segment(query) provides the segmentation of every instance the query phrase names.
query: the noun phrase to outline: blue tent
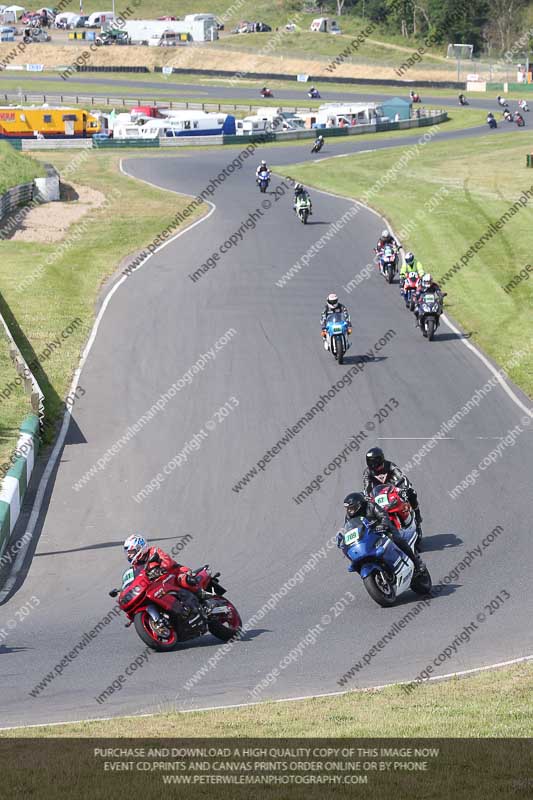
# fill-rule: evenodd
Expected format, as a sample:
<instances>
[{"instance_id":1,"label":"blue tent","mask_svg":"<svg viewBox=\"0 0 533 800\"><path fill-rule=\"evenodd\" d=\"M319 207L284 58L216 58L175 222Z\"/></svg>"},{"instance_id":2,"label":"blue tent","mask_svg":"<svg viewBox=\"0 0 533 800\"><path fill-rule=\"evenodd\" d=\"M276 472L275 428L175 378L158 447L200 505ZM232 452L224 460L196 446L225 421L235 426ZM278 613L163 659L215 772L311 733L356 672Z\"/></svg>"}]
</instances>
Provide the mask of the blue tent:
<instances>
[{"instance_id":1,"label":"blue tent","mask_svg":"<svg viewBox=\"0 0 533 800\"><path fill-rule=\"evenodd\" d=\"M384 101L382 105L384 114L386 116L393 121L398 113L400 120L410 119L412 102L396 97L392 99Z\"/></svg>"}]
</instances>

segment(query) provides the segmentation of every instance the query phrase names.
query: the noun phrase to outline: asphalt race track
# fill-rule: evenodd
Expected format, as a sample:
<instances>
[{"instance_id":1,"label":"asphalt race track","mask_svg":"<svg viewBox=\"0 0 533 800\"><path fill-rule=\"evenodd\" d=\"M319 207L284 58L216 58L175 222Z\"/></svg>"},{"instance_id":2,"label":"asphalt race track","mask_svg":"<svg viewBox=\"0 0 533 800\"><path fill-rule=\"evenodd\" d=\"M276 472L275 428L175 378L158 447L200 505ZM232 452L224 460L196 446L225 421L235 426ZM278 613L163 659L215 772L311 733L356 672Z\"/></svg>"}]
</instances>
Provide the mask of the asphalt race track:
<instances>
[{"instance_id":1,"label":"asphalt race track","mask_svg":"<svg viewBox=\"0 0 533 800\"><path fill-rule=\"evenodd\" d=\"M174 83L174 89L178 98L183 95L187 98L201 96L205 102L225 100L229 97L249 101L261 105L263 101L259 94L258 88L247 86L210 85L205 83L194 83L194 76L191 76L191 83ZM411 86L416 88L416 83L406 84L406 88L399 86L391 86L389 94L373 92L371 85L366 92L352 90L349 85L340 89L329 89L327 84L321 84L319 77L313 84L319 89L322 103L350 100L354 102L374 102L400 96L407 97ZM130 80L120 77L97 78L98 73L78 73L74 79L76 84L87 84L113 88L127 87L137 89L141 96L146 95L147 90L156 90L167 89L173 83L169 78L167 87L161 82ZM274 98L282 102L296 103L302 106L307 105L309 100L307 92L312 82L308 82L306 88L298 85L298 89L274 89ZM439 106L444 105L458 105L459 90L451 90L449 95L431 95L431 89L420 91L423 105ZM469 105L473 108L496 111L500 109L495 99L474 93L466 93ZM58 75L32 75L32 82L56 83L62 94L68 93L68 84ZM20 75L4 73L1 79L15 84L20 83ZM268 85L268 81L256 80L257 86ZM219 76L213 76L213 81L221 81L228 80ZM517 104L510 100L510 104L513 108ZM103 91L100 96L107 96Z\"/></svg>"},{"instance_id":2,"label":"asphalt race track","mask_svg":"<svg viewBox=\"0 0 533 800\"><path fill-rule=\"evenodd\" d=\"M211 216L172 242L124 281L109 303L79 380L86 394L75 403L71 427L36 530L36 543L0 616L0 725L7 726L148 712L174 705L178 708L206 707L340 691L338 679L419 602L415 595L405 594L395 608L385 610L375 605L336 547L326 548L342 520L344 494L359 487L365 450L378 440L392 459L402 466L492 377L488 368L465 344L465 339L443 323L431 345L423 339L401 303L397 285L389 286L375 273L350 295L341 289L368 263L384 221L364 208L281 289L275 282L351 207L350 201L315 192L312 224L301 226L290 209L292 196L275 175L269 195L261 196L254 184L255 157L215 189ZM448 493L524 418L524 411L498 385L408 473L419 491L424 519L425 559L439 590L431 602L388 641L344 688L354 689L414 678L477 618L477 628L433 673L442 675L520 657L533 652L528 595L533 564L528 526L532 468L531 431L528 426L474 484L453 500ZM88 637L115 604L108 594L126 568L122 540L137 529L170 552L184 533L193 537L176 557L193 568L207 562L222 572L222 582L246 622L287 582L291 583L260 622L189 689L184 684L218 652L217 640L207 636L173 653L142 656L146 646L115 617L92 638ZM217 150L178 157L126 159L125 172L160 186L196 196L236 154L233 150ZM322 346L318 324L325 296L334 289L350 307L355 328L346 364L339 367ZM155 417L77 492L73 486L134 423L222 337L233 328L225 344ZM322 409L238 492L231 489L333 385L347 374L346 385L333 391ZM132 499L206 424L209 434L142 503ZM367 437L307 500L297 505L294 499L361 430ZM257 222L212 268L194 282L189 278L254 212ZM273 148L270 161L288 164L311 156L306 148ZM501 529L463 572L449 573L499 525ZM87 643L39 692L33 688L83 640ZM95 699L138 658L138 666L104 703ZM276 667L279 674L262 693L251 694L251 690ZM28 603L37 606L19 622L17 611ZM299 584L293 577L307 564L314 564ZM484 608L498 595L504 598L495 612ZM217 421L217 410L228 402L232 411ZM394 407L379 424L379 408ZM293 647L299 652L292 662L285 658Z\"/></svg>"}]
</instances>

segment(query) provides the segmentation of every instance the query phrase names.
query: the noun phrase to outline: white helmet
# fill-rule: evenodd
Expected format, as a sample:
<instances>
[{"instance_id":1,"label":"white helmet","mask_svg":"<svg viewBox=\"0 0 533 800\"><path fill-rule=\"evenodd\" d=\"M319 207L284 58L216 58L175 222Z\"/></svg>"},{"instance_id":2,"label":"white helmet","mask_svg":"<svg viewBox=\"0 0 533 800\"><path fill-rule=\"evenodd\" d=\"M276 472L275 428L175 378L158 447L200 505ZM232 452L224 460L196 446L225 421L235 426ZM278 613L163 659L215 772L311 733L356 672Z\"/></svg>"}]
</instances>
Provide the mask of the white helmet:
<instances>
[{"instance_id":1,"label":"white helmet","mask_svg":"<svg viewBox=\"0 0 533 800\"><path fill-rule=\"evenodd\" d=\"M339 302L338 297L335 293L330 293L327 298L327 304L330 309L332 309L336 308Z\"/></svg>"},{"instance_id":2,"label":"white helmet","mask_svg":"<svg viewBox=\"0 0 533 800\"><path fill-rule=\"evenodd\" d=\"M124 548L128 561L132 564L134 564L143 550L147 547L147 542L142 535L131 535L124 541Z\"/></svg>"},{"instance_id":3,"label":"white helmet","mask_svg":"<svg viewBox=\"0 0 533 800\"><path fill-rule=\"evenodd\" d=\"M413 264L414 260L414 254L410 251L405 254L405 262L409 265Z\"/></svg>"},{"instance_id":4,"label":"white helmet","mask_svg":"<svg viewBox=\"0 0 533 800\"><path fill-rule=\"evenodd\" d=\"M261 160L261 166L267 166L266 162L265 160Z\"/></svg>"},{"instance_id":5,"label":"white helmet","mask_svg":"<svg viewBox=\"0 0 533 800\"><path fill-rule=\"evenodd\" d=\"M388 230L386 229L385 229L382 231L381 238L388 238L390 235Z\"/></svg>"},{"instance_id":6,"label":"white helmet","mask_svg":"<svg viewBox=\"0 0 533 800\"><path fill-rule=\"evenodd\" d=\"M426 273L422 278L422 284L423 288L427 288L428 287L432 284L433 280L432 275L428 273Z\"/></svg>"}]
</instances>

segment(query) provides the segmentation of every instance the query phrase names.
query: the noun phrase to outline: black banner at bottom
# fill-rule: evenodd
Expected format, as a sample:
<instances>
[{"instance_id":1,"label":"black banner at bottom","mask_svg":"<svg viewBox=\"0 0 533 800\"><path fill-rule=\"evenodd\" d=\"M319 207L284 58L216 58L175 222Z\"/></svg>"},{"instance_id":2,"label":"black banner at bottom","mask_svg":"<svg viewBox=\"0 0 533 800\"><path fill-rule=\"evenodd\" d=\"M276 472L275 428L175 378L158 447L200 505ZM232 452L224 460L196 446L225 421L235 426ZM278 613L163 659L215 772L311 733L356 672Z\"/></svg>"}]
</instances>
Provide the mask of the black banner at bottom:
<instances>
[{"instance_id":1,"label":"black banner at bottom","mask_svg":"<svg viewBox=\"0 0 533 800\"><path fill-rule=\"evenodd\" d=\"M533 796L533 739L247 739L118 739L78 738L28 739L0 738L0 797L71 799L120 797L127 793L144 799L172 797L203 798L288 798L293 799L378 797L382 800L405 798L465 798L469 800Z\"/></svg>"}]
</instances>

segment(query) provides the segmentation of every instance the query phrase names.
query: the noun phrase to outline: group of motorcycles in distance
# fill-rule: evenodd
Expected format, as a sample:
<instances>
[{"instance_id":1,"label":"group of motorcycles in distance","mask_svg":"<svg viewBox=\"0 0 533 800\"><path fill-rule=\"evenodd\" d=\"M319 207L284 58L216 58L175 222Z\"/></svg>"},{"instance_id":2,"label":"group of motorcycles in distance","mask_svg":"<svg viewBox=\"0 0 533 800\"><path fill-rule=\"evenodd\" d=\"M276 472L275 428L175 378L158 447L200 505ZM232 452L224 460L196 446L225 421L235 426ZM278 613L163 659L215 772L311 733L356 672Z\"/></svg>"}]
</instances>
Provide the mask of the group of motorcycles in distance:
<instances>
[{"instance_id":1,"label":"group of motorcycles in distance","mask_svg":"<svg viewBox=\"0 0 533 800\"><path fill-rule=\"evenodd\" d=\"M503 108L502 115L503 119L508 122L513 123L513 122L519 127L525 126L525 120L521 112L529 112L529 108L526 100L522 99L518 100L518 106L520 110L510 111L508 102L503 97L499 96L497 98L498 105ZM497 128L497 122L492 112L488 112L486 121L490 128Z\"/></svg>"},{"instance_id":2,"label":"group of motorcycles in distance","mask_svg":"<svg viewBox=\"0 0 533 800\"><path fill-rule=\"evenodd\" d=\"M432 341L435 333L440 323L440 317L443 312L443 300L447 293L433 290L426 291L422 282L422 278L417 271L408 271L405 278L400 277L400 292L406 308L415 314L422 334L428 341ZM401 245L386 244L381 248L375 248L374 252L377 256L380 271L386 281L390 284L392 283L397 271Z\"/></svg>"},{"instance_id":3,"label":"group of motorcycles in distance","mask_svg":"<svg viewBox=\"0 0 533 800\"><path fill-rule=\"evenodd\" d=\"M321 96L319 92L315 87L311 87L307 92L307 96L311 99L321 99ZM274 96L273 92L267 87L263 87L259 92L261 97L266 98L273 98Z\"/></svg>"}]
</instances>

